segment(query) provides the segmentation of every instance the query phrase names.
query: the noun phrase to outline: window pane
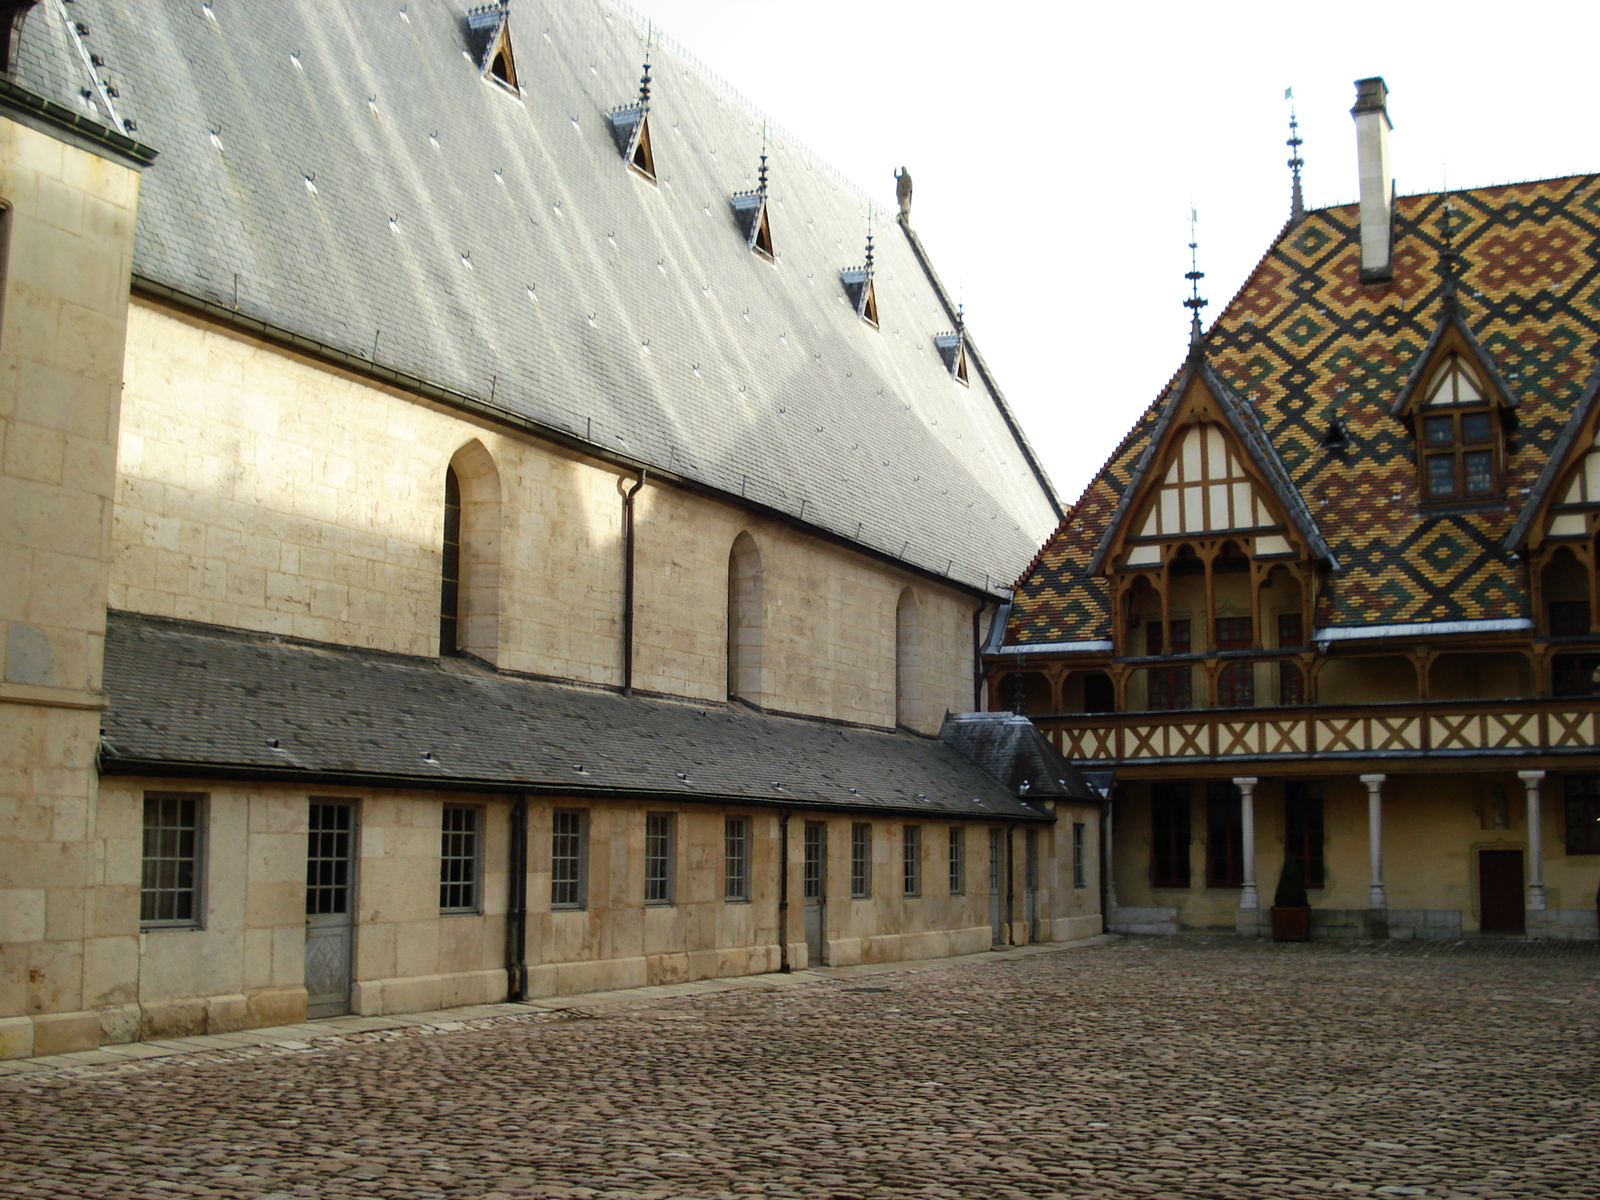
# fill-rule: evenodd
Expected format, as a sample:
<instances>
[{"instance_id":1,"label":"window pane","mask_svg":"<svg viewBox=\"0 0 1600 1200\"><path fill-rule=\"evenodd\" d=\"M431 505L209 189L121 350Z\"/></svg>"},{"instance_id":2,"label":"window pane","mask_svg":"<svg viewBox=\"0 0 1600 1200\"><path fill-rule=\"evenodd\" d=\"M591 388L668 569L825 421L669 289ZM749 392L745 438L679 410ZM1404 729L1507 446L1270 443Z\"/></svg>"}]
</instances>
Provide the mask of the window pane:
<instances>
[{"instance_id":1,"label":"window pane","mask_svg":"<svg viewBox=\"0 0 1600 1200\"><path fill-rule=\"evenodd\" d=\"M1468 495L1483 495L1491 492L1493 485L1491 465L1491 454L1487 451L1474 451L1463 454L1466 482L1466 491Z\"/></svg>"},{"instance_id":2,"label":"window pane","mask_svg":"<svg viewBox=\"0 0 1600 1200\"><path fill-rule=\"evenodd\" d=\"M1429 496L1433 498L1447 498L1456 494L1455 462L1452 455L1440 455L1427 458L1427 479Z\"/></svg>"},{"instance_id":3,"label":"window pane","mask_svg":"<svg viewBox=\"0 0 1600 1200\"><path fill-rule=\"evenodd\" d=\"M853 898L861 899L871 897L871 834L872 826L868 823L857 823L852 826L851 865L851 893Z\"/></svg>"},{"instance_id":4,"label":"window pane","mask_svg":"<svg viewBox=\"0 0 1600 1200\"><path fill-rule=\"evenodd\" d=\"M1448 446L1454 442L1454 418L1447 416L1426 417L1425 424L1425 435L1427 444L1431 446Z\"/></svg>"},{"instance_id":5,"label":"window pane","mask_svg":"<svg viewBox=\"0 0 1600 1200\"><path fill-rule=\"evenodd\" d=\"M1461 419L1461 442L1466 443L1481 443L1489 441L1491 428L1490 414L1486 412L1462 414Z\"/></svg>"}]
</instances>

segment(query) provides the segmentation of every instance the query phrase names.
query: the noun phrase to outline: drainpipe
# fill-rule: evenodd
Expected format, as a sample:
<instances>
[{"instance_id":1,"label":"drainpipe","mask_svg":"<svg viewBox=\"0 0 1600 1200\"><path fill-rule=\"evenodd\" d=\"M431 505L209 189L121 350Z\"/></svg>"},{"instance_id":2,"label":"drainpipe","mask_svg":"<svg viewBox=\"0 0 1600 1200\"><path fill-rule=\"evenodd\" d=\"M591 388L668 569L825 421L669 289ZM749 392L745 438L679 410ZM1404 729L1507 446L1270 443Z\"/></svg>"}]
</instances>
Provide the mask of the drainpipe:
<instances>
[{"instance_id":1,"label":"drainpipe","mask_svg":"<svg viewBox=\"0 0 1600 1200\"><path fill-rule=\"evenodd\" d=\"M1014 835L1016 831L1016 822L1012 822L1007 828L1006 845L1006 944L1014 946L1015 879Z\"/></svg>"},{"instance_id":2,"label":"drainpipe","mask_svg":"<svg viewBox=\"0 0 1600 1200\"><path fill-rule=\"evenodd\" d=\"M507 936L506 952L508 976L508 998L517 1002L528 999L528 970L526 957L527 907L527 800L525 795L518 795L512 804L510 816L509 877L509 891L506 932Z\"/></svg>"},{"instance_id":3,"label":"drainpipe","mask_svg":"<svg viewBox=\"0 0 1600 1200\"><path fill-rule=\"evenodd\" d=\"M981 626L981 617L987 606L987 600L982 598L972 616L974 677L973 682L973 712L980 712L985 710L983 699L985 692L983 662L983 648Z\"/></svg>"},{"instance_id":4,"label":"drainpipe","mask_svg":"<svg viewBox=\"0 0 1600 1200\"><path fill-rule=\"evenodd\" d=\"M778 936L780 951L780 972L789 973L791 969L787 944L788 922L788 905L789 811L782 811L779 821L779 860Z\"/></svg>"},{"instance_id":5,"label":"drainpipe","mask_svg":"<svg viewBox=\"0 0 1600 1200\"><path fill-rule=\"evenodd\" d=\"M624 547L624 588L622 621L623 657L623 696L631 696L633 690L634 626L635 497L646 481L647 471L641 468L638 480L624 495L623 505Z\"/></svg>"}]
</instances>

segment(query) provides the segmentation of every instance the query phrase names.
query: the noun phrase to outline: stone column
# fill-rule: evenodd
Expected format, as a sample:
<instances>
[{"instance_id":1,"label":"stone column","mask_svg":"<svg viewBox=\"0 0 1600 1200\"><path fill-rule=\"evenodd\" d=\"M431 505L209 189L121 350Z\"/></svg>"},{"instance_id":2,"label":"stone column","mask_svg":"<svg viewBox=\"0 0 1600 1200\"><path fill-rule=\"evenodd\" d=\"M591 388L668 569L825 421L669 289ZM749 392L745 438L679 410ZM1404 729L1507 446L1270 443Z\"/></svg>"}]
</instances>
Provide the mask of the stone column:
<instances>
[{"instance_id":1,"label":"stone column","mask_svg":"<svg viewBox=\"0 0 1600 1200\"><path fill-rule=\"evenodd\" d=\"M1545 891L1542 879L1542 832L1541 785L1546 773L1542 770L1522 770L1517 773L1526 789L1529 876L1526 906L1529 911L1546 911Z\"/></svg>"},{"instance_id":2,"label":"stone column","mask_svg":"<svg viewBox=\"0 0 1600 1200\"><path fill-rule=\"evenodd\" d=\"M1255 874L1255 837L1253 791L1258 781L1257 777L1235 777L1232 781L1241 791L1242 858L1242 882L1238 907L1242 910L1258 910L1260 906Z\"/></svg>"},{"instance_id":3,"label":"stone column","mask_svg":"<svg viewBox=\"0 0 1600 1200\"><path fill-rule=\"evenodd\" d=\"M1366 774L1359 777L1368 789L1368 823L1370 868L1369 909L1382 910L1387 908L1386 893L1382 875L1382 786L1387 776L1381 774Z\"/></svg>"}]
</instances>

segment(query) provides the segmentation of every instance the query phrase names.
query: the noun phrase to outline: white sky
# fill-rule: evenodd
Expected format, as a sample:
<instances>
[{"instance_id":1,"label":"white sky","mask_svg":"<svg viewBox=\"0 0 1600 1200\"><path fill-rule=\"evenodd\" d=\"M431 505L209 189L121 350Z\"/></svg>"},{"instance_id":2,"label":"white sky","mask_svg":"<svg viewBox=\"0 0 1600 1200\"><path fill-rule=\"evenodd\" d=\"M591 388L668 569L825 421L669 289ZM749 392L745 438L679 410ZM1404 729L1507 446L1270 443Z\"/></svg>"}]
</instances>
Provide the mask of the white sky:
<instances>
[{"instance_id":1,"label":"white sky","mask_svg":"<svg viewBox=\"0 0 1600 1200\"><path fill-rule=\"evenodd\" d=\"M1355 200L1354 79L1382 74L1390 88L1391 162L1402 194L1600 170L1592 139L1600 104L1592 84L1600 9L1591 3L1372 2L1341 6L1277 3L956 3L950 0L629 0L629 4L893 213L895 166L908 165L915 182L913 221L945 282L965 299L969 328L1066 504L1071 504L1138 414L1180 364L1187 340L1188 215L1195 205L1208 325L1264 253L1289 212L1286 87L1292 86L1301 124L1307 205L1315 207Z\"/></svg>"}]
</instances>

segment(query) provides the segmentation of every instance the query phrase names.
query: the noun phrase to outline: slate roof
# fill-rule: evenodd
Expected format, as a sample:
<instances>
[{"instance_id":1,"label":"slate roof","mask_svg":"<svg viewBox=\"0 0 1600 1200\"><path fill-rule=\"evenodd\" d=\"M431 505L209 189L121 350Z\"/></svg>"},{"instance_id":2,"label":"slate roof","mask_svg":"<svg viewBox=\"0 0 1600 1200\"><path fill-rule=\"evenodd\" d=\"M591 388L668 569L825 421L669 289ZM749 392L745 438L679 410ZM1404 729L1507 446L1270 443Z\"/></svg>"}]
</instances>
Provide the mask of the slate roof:
<instances>
[{"instance_id":1,"label":"slate roof","mask_svg":"<svg viewBox=\"0 0 1600 1200\"><path fill-rule=\"evenodd\" d=\"M143 174L134 261L135 286L174 291L468 397L522 421L777 511L964 584L992 589L1017 575L1060 514L1045 478L984 371L967 388L951 379L932 340L955 316L892 218L875 209L878 331L855 317L839 275L862 260L870 203L781 131L770 134L770 217L778 260L772 264L745 247L729 198L755 186L764 120L668 45L655 49L650 124L659 187L629 172L614 142L607 110L636 100L646 32L614 3L515 0L509 17L522 96L480 77L462 0L276 0L173 4L168 0L75 0L70 19L87 27L82 48L101 56L119 116L161 155ZM99 112L87 66L55 7L42 4L24 24L18 83L81 111Z\"/></svg>"},{"instance_id":2,"label":"slate roof","mask_svg":"<svg viewBox=\"0 0 1600 1200\"><path fill-rule=\"evenodd\" d=\"M1315 619L1319 629L1454 621L1525 620L1531 616L1524 569L1505 542L1600 359L1600 175L1587 175L1398 199L1393 281L1377 288L1359 284L1358 208L1354 204L1315 210L1285 228L1205 337L1205 356L1221 381L1248 404L1338 564L1320 591ZM1440 323L1443 310L1442 219L1446 202L1452 206L1461 318L1519 402L1505 470L1506 500L1490 507L1421 508L1412 428L1390 410ZM1088 570L1098 543L1130 484L1145 446L1153 435L1175 380L1142 415L1020 580L1006 642L1021 645L1105 639L1111 636L1106 583ZM1327 450L1321 438L1335 420L1347 431L1347 447Z\"/></svg>"},{"instance_id":3,"label":"slate roof","mask_svg":"<svg viewBox=\"0 0 1600 1200\"><path fill-rule=\"evenodd\" d=\"M901 812L937 817L1049 819L942 741L758 713L736 706L693 704L518 678L460 660L440 660L285 641L271 637L115 612L108 619L101 766L103 774L177 774L359 785L539 791L567 796L637 796L697 801Z\"/></svg>"},{"instance_id":4,"label":"slate roof","mask_svg":"<svg viewBox=\"0 0 1600 1200\"><path fill-rule=\"evenodd\" d=\"M1068 799L1099 802L1103 797L1092 788L1080 770L1061 755L1029 718L1010 712L948 714L941 727L940 739L957 749L964 758L978 765L1012 790L1033 799Z\"/></svg>"}]
</instances>

